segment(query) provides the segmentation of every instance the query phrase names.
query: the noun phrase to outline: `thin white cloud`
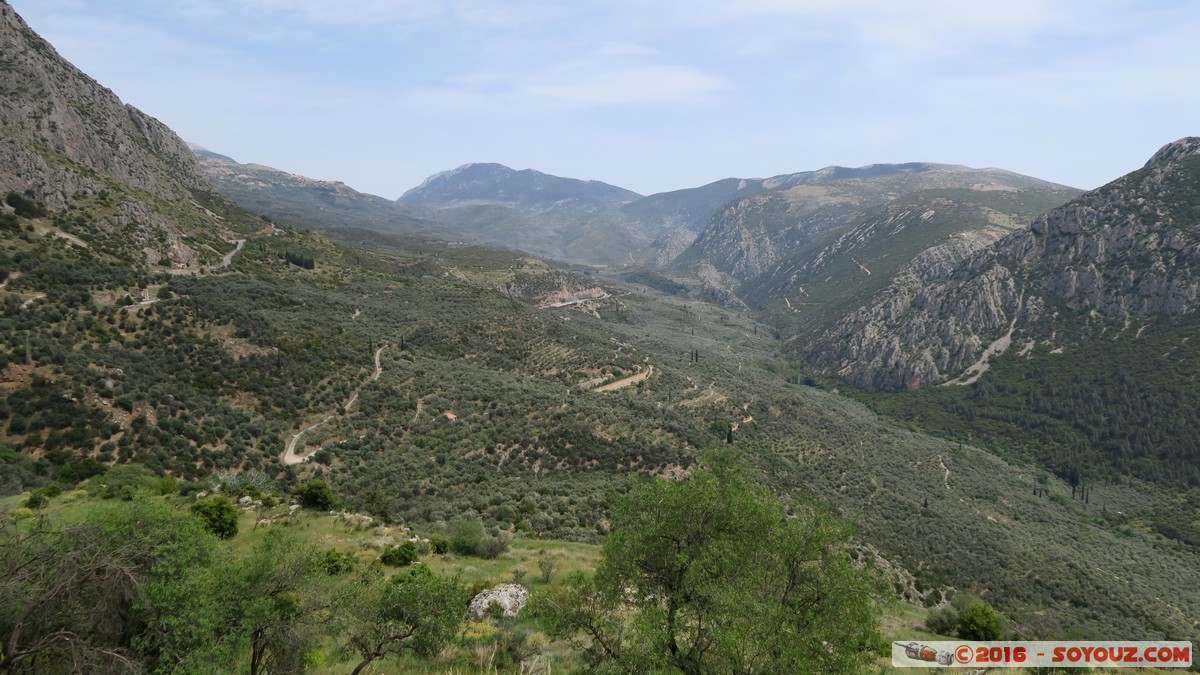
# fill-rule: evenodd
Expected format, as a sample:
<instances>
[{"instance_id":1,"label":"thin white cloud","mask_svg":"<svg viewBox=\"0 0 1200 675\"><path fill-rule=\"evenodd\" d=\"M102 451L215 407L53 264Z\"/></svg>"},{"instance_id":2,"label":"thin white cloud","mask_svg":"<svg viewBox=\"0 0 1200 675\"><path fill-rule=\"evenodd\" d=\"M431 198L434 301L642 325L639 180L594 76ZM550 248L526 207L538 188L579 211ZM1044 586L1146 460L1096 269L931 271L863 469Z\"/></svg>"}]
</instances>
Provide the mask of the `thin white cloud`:
<instances>
[{"instance_id":1,"label":"thin white cloud","mask_svg":"<svg viewBox=\"0 0 1200 675\"><path fill-rule=\"evenodd\" d=\"M445 88L418 88L408 90L394 97L390 107L402 111L435 111L449 113L494 113L504 109L513 109L513 102L509 94L497 92L483 92L465 89Z\"/></svg>"},{"instance_id":2,"label":"thin white cloud","mask_svg":"<svg viewBox=\"0 0 1200 675\"><path fill-rule=\"evenodd\" d=\"M607 42L591 50L581 58L568 61L547 72L535 76L518 87L516 93L521 96L532 95L571 105L598 105L700 102L711 99L727 86L722 79L690 66L662 62L662 56L653 49L640 44Z\"/></svg>"},{"instance_id":3,"label":"thin white cloud","mask_svg":"<svg viewBox=\"0 0 1200 675\"><path fill-rule=\"evenodd\" d=\"M893 64L949 56L987 46L1007 45L1015 47L1028 44L1046 32L1068 32L1074 31L1080 15L1114 0L1096 0L1092 2L1057 2L1050 0L1006 0L1002 2L965 2L961 0L743 0L678 0L652 5L650 10L639 0L625 0L620 4L625 11L658 13L658 24L711 32L713 39L740 55L782 55L819 46L873 64Z\"/></svg>"},{"instance_id":4,"label":"thin white cloud","mask_svg":"<svg viewBox=\"0 0 1200 675\"><path fill-rule=\"evenodd\" d=\"M361 26L403 28L415 23L440 22L501 28L545 24L572 14L574 9L567 3L548 3L534 0L212 0L210 4L224 5L244 14L281 15L312 24L331 26Z\"/></svg>"},{"instance_id":5,"label":"thin white cloud","mask_svg":"<svg viewBox=\"0 0 1200 675\"><path fill-rule=\"evenodd\" d=\"M419 182L424 170L487 158L564 171L587 177L604 162L613 181L637 189L686 186L684 178L780 173L838 163L927 160L997 165L1088 187L1092 173L1112 178L1175 136L1193 132L1198 101L1200 6L1188 0L983 0L339 0L9 0L66 55L120 95L220 153L347 181L384 194ZM654 158L623 169L626 158L607 149L630 146L632 138Z\"/></svg>"},{"instance_id":6,"label":"thin white cloud","mask_svg":"<svg viewBox=\"0 0 1200 675\"><path fill-rule=\"evenodd\" d=\"M335 2L328 0L236 0L237 10L244 13L267 14L280 12L312 22L330 24L376 24L380 22L427 18L441 13L445 3L426 0L339 0Z\"/></svg>"},{"instance_id":7,"label":"thin white cloud","mask_svg":"<svg viewBox=\"0 0 1200 675\"><path fill-rule=\"evenodd\" d=\"M475 87L420 88L406 91L394 99L394 107L415 110L434 108L456 113L480 113L484 112L517 114L527 110L568 109L601 106L631 105L697 104L714 101L729 85L723 80L693 68L676 65L621 65L601 68L564 68L514 79L492 74L465 78Z\"/></svg>"},{"instance_id":8,"label":"thin white cloud","mask_svg":"<svg viewBox=\"0 0 1200 675\"><path fill-rule=\"evenodd\" d=\"M482 109L513 112L534 109L629 105L692 104L712 101L730 86L725 80L695 67L665 61L664 54L644 45L627 42L605 42L587 51L581 56L550 67L521 70L489 70L451 78L447 87L411 89L399 98L398 105L406 107L434 106L453 111L478 111Z\"/></svg>"},{"instance_id":9,"label":"thin white cloud","mask_svg":"<svg viewBox=\"0 0 1200 675\"><path fill-rule=\"evenodd\" d=\"M628 42L608 42L595 49L592 53L593 57L618 57L641 56L654 56L660 54L659 50L654 49L644 45Z\"/></svg>"},{"instance_id":10,"label":"thin white cloud","mask_svg":"<svg viewBox=\"0 0 1200 675\"><path fill-rule=\"evenodd\" d=\"M625 66L608 69L570 69L553 75L545 81L526 86L519 92L574 105L598 105L676 103L700 102L710 100L725 88L725 83L720 79L689 67L666 65L647 65L643 66Z\"/></svg>"}]
</instances>

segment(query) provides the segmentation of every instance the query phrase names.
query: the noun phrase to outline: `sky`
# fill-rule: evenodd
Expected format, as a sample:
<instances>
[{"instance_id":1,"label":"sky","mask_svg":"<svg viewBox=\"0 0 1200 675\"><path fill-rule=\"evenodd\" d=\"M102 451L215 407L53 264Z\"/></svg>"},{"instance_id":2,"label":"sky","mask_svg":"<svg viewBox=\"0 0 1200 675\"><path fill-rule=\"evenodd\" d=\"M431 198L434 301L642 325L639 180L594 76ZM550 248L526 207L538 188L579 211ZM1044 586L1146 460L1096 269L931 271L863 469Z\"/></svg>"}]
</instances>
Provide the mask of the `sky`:
<instances>
[{"instance_id":1,"label":"sky","mask_svg":"<svg viewBox=\"0 0 1200 675\"><path fill-rule=\"evenodd\" d=\"M259 163L313 178L342 181L361 191L394 199L432 174L470 162L492 162L564 176L603 181L645 194L697 186L727 177L761 177L842 165L921 161L1003 168L1075 187L1092 189L1141 166L1160 146L1200 132L1200 2L1178 0L8 0L20 15L66 58L129 103L169 124L182 138L245 163Z\"/></svg>"}]
</instances>

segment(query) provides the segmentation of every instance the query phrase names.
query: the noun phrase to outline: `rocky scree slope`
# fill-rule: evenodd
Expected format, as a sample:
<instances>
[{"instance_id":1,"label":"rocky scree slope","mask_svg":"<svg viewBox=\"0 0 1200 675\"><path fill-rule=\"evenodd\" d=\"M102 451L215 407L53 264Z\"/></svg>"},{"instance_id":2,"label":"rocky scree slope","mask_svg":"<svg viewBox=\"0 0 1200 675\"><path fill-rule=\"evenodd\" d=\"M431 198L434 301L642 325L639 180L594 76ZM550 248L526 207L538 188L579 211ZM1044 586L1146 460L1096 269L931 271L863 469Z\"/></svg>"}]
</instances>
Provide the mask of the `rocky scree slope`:
<instances>
[{"instance_id":1,"label":"rocky scree slope","mask_svg":"<svg viewBox=\"0 0 1200 675\"><path fill-rule=\"evenodd\" d=\"M1165 146L1142 168L1045 214L988 248L972 252L962 245L940 247L924 252L903 269L882 292L811 343L798 346L812 365L825 372L838 374L857 386L895 390L910 389L956 375L977 361L990 345L1002 350L1007 344L1047 332L1044 327L1065 313L1095 314L1118 323L1129 317L1173 317L1194 313L1200 288L1200 138L1186 138Z\"/></svg>"}]
</instances>

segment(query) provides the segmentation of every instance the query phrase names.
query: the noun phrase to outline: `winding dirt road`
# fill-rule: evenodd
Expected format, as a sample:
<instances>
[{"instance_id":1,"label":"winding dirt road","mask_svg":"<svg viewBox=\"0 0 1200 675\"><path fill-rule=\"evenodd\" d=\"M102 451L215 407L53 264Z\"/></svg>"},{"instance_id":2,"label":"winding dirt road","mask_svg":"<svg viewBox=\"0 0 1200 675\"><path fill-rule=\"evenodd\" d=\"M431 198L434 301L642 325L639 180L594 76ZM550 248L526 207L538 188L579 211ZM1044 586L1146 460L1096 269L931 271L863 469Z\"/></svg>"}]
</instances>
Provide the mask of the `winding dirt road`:
<instances>
[{"instance_id":1,"label":"winding dirt road","mask_svg":"<svg viewBox=\"0 0 1200 675\"><path fill-rule=\"evenodd\" d=\"M235 249L224 255L222 262L219 266L210 267L202 266L195 268L171 269L163 271L173 276L192 276L197 275L205 271L228 268L232 263L234 256L241 251L246 243L247 239L236 239L229 242L235 244Z\"/></svg>"},{"instance_id":2,"label":"winding dirt road","mask_svg":"<svg viewBox=\"0 0 1200 675\"><path fill-rule=\"evenodd\" d=\"M338 414L330 414L321 420L302 429L291 438L282 456L282 460L285 465L293 465L301 463L310 458L319 448L303 454L297 454L296 448L299 441L303 435L335 419ZM378 380L382 373L381 353L387 345L386 344L375 350L374 361L375 368L373 374L356 389L342 408L343 412L348 412L353 405L357 402L361 389L368 384Z\"/></svg>"},{"instance_id":3,"label":"winding dirt road","mask_svg":"<svg viewBox=\"0 0 1200 675\"><path fill-rule=\"evenodd\" d=\"M629 377L628 377L591 390L597 392L604 392L618 390L632 385L642 381L651 376L654 372L653 366L649 366L646 370Z\"/></svg>"}]
</instances>

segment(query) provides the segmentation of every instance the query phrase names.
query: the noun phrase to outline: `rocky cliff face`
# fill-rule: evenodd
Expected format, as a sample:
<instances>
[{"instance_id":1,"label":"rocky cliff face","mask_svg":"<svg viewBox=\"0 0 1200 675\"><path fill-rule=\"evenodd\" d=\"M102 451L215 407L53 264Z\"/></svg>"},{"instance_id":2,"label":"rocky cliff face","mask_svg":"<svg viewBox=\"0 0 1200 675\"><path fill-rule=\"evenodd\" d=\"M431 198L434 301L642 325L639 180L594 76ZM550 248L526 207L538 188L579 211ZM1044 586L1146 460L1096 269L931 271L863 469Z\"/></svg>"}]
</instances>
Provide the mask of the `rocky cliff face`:
<instances>
[{"instance_id":1,"label":"rocky cliff face","mask_svg":"<svg viewBox=\"0 0 1200 675\"><path fill-rule=\"evenodd\" d=\"M94 211L96 229L85 233L89 238L119 237L143 250L147 262L171 261L186 265L199 254L182 240L178 214L167 215L160 201L186 203L211 191L187 145L162 123L119 100L117 96L63 59L50 44L34 33L8 4L0 0L0 168L0 192L19 192L43 202L52 213L94 201L99 194L107 196L105 206ZM214 231L221 224L198 205L183 218L192 222L187 234L203 236L205 230Z\"/></svg>"},{"instance_id":2,"label":"rocky cliff face","mask_svg":"<svg viewBox=\"0 0 1200 675\"><path fill-rule=\"evenodd\" d=\"M51 45L33 32L7 3L0 2L0 39L3 66L0 70L0 88L5 94L0 101L0 123L6 128L5 160L16 162L17 171L4 172L5 189L33 189L50 207L61 206L69 198L53 182L40 177L49 169L56 172L70 171L69 167L44 167L46 153L29 147L31 141L53 154L118 181L161 197L176 197L181 191L206 188L189 147L165 125L117 99L116 95L61 58ZM86 177L78 177L70 183L96 182ZM40 169L36 171L19 171L21 166Z\"/></svg>"},{"instance_id":3,"label":"rocky cliff face","mask_svg":"<svg viewBox=\"0 0 1200 675\"><path fill-rule=\"evenodd\" d=\"M989 247L973 250L969 242L927 251L902 270L883 291L802 349L811 362L825 371L839 374L858 386L889 389L911 388L948 379L979 363L986 349L993 355L1039 331L1039 325L1055 317L1049 306L1098 315L1114 322L1130 317L1175 316L1195 312L1200 291L1200 207L1200 139L1186 138L1163 148L1141 169L1051 211Z\"/></svg>"},{"instance_id":4,"label":"rocky cliff face","mask_svg":"<svg viewBox=\"0 0 1200 675\"><path fill-rule=\"evenodd\" d=\"M1037 284L1079 311L1096 310L1115 321L1131 316L1172 316L1195 311L1200 284L1196 271L1200 260L1200 158L1200 138L1186 138L1162 148L1143 168L1034 221L1029 228L1015 235L1001 251L1005 258L1033 265Z\"/></svg>"},{"instance_id":5,"label":"rocky cliff face","mask_svg":"<svg viewBox=\"0 0 1200 675\"><path fill-rule=\"evenodd\" d=\"M697 275L703 264L712 268L704 279L714 279L714 270L733 282L716 290L756 308L776 312L792 333L812 337L880 290L909 261L925 249L951 243L954 237L984 233L993 239L1077 195L1079 191L1001 170L918 163L897 165L874 165L857 169L832 168L766 179L761 191L726 203L712 218L691 247L678 256L672 266Z\"/></svg>"}]
</instances>

